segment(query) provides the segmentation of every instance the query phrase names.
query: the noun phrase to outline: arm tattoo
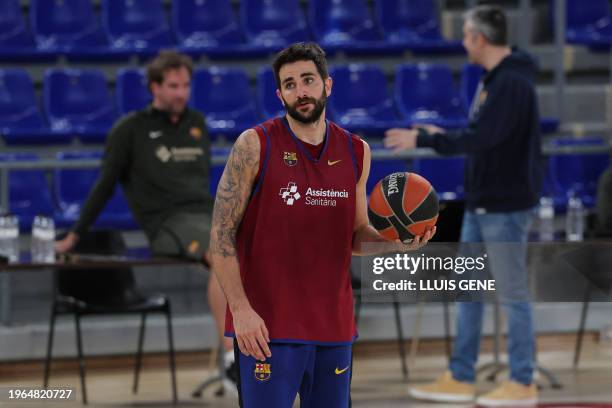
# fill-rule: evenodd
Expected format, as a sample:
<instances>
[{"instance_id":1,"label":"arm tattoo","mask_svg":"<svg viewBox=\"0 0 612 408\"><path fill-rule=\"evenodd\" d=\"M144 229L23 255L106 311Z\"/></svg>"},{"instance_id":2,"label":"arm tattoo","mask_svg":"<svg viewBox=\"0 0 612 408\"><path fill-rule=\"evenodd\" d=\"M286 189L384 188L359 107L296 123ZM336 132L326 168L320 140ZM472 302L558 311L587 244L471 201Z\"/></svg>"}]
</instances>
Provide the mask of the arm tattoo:
<instances>
[{"instance_id":1,"label":"arm tattoo","mask_svg":"<svg viewBox=\"0 0 612 408\"><path fill-rule=\"evenodd\" d=\"M214 207L212 225L212 233L210 249L212 255L218 255L222 257L229 257L236 256L236 234L246 208L251 191L253 180L259 164L259 147L255 131L250 130L243 133L236 142L232 149L218 187Z\"/></svg>"}]
</instances>

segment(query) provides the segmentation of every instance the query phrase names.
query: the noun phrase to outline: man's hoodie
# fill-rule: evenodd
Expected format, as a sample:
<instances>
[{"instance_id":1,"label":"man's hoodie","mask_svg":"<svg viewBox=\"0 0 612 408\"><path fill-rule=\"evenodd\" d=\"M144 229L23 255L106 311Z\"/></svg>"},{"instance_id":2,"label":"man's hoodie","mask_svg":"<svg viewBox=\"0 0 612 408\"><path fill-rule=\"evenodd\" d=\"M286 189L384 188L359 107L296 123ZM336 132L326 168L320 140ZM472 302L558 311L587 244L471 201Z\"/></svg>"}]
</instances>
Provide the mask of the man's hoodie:
<instances>
[{"instance_id":1,"label":"man's hoodie","mask_svg":"<svg viewBox=\"0 0 612 408\"><path fill-rule=\"evenodd\" d=\"M483 76L470 111L470 121L467 129L428 136L421 131L417 139L417 147L432 147L438 152L445 155L466 154L465 185L466 206L470 210L483 209L489 212L507 212L524 210L535 206L539 199L543 176L537 97L534 86L537 65L533 58L521 50L513 49L512 53L501 61L496 67Z\"/></svg>"}]
</instances>

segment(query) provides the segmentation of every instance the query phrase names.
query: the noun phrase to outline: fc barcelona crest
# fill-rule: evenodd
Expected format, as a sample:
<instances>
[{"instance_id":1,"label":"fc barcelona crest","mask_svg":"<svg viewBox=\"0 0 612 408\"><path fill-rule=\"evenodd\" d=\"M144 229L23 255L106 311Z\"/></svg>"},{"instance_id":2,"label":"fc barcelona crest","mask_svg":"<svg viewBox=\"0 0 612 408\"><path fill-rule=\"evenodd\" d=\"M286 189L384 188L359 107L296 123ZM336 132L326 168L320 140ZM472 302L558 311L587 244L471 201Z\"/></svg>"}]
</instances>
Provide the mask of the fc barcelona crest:
<instances>
[{"instance_id":1,"label":"fc barcelona crest","mask_svg":"<svg viewBox=\"0 0 612 408\"><path fill-rule=\"evenodd\" d=\"M270 364L258 363L256 363L255 368L254 375L256 380L261 381L266 381L270 379L271 375L271 371Z\"/></svg>"},{"instance_id":2,"label":"fc barcelona crest","mask_svg":"<svg viewBox=\"0 0 612 408\"><path fill-rule=\"evenodd\" d=\"M297 154L294 152L284 152L284 154L283 158L286 165L291 167L296 165L297 163Z\"/></svg>"}]
</instances>

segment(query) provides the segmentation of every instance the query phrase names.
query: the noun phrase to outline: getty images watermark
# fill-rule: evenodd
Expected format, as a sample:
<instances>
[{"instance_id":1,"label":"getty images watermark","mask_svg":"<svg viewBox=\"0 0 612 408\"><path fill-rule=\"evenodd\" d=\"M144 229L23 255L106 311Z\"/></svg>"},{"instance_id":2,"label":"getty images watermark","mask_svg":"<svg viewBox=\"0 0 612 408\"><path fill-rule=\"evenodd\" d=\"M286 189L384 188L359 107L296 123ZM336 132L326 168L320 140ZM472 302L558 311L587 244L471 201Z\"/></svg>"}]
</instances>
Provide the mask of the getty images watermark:
<instances>
[{"instance_id":1,"label":"getty images watermark","mask_svg":"<svg viewBox=\"0 0 612 408\"><path fill-rule=\"evenodd\" d=\"M363 247L365 253L378 254L370 256L355 257L352 265L353 281L359 280L358 294L363 302L381 303L426 301L431 302L466 301L486 301L582 302L587 294L592 302L609 302L612 297L612 281L609 277L612 263L612 241L596 242L537 242L429 243L419 250L400 253L381 253L381 243L369 243Z\"/></svg>"},{"instance_id":2,"label":"getty images watermark","mask_svg":"<svg viewBox=\"0 0 612 408\"><path fill-rule=\"evenodd\" d=\"M483 272L487 268L487 253L477 257L465 256L434 256L421 253L416 255L407 253L400 253L389 256L377 256L372 259L372 273L377 276L388 272L408 274L413 276L419 273L426 273L430 271L450 273L461 275L467 272ZM371 283L374 291L454 291L458 289L464 291L495 291L495 279L463 279L459 280L447 279L420 279L416 280L404 279L388 282L383 279L376 279Z\"/></svg>"}]
</instances>

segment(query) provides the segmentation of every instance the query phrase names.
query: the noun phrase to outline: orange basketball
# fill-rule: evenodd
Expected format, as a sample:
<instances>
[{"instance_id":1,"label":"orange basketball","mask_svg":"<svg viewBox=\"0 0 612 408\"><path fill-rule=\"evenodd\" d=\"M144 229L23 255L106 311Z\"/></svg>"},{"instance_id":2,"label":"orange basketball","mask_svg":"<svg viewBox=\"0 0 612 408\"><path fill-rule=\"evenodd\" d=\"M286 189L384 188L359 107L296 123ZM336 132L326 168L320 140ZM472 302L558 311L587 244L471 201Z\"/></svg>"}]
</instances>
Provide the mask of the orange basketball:
<instances>
[{"instance_id":1,"label":"orange basketball","mask_svg":"<svg viewBox=\"0 0 612 408\"><path fill-rule=\"evenodd\" d=\"M369 221L382 236L389 240L400 240L407 243L417 235L423 235L427 228L435 225L438 217L439 209L438 197L434 189L428 181L417 173L399 172L387 176L376 184L370 196L368 208Z\"/></svg>"}]
</instances>

